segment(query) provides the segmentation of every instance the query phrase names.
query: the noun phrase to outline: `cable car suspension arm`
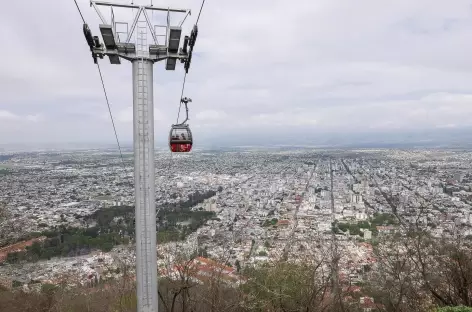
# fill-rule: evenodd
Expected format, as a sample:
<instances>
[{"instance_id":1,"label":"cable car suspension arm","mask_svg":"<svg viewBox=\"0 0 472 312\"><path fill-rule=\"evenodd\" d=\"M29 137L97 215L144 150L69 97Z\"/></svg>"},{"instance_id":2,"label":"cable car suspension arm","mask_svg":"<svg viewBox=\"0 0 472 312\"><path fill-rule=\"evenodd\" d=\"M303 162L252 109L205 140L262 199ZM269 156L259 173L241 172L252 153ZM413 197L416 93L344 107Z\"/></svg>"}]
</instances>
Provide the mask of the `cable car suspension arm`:
<instances>
[{"instance_id":1,"label":"cable car suspension arm","mask_svg":"<svg viewBox=\"0 0 472 312\"><path fill-rule=\"evenodd\" d=\"M185 97L181 99L181 104L182 102L185 106L186 112L186 116L185 120L181 123L178 125L182 125L184 124L189 120L188 111L189 111L188 108L188 103L193 101L189 98Z\"/></svg>"},{"instance_id":2,"label":"cable car suspension arm","mask_svg":"<svg viewBox=\"0 0 472 312\"><path fill-rule=\"evenodd\" d=\"M196 23L193 28L191 32L190 36L185 36L182 51L184 54L188 54L188 58L180 61L184 64L185 73L182 86L181 101L179 105L179 109L177 119L177 124L180 115L180 111L182 102L182 97L184 92L186 79L186 75L187 75L190 67L194 48L198 34L198 24L200 16L202 12L205 0L203 0L198 16ZM188 120L188 109L186 105L187 113L187 117L184 122Z\"/></svg>"}]
</instances>

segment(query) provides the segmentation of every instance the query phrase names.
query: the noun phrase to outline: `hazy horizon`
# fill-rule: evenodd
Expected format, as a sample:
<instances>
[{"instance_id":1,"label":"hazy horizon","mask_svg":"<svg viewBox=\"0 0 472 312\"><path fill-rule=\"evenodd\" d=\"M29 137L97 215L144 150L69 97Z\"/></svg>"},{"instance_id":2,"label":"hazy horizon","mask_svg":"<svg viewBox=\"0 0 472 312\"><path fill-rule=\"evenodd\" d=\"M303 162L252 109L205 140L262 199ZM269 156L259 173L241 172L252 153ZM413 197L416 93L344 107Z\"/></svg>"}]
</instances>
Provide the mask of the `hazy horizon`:
<instances>
[{"instance_id":1,"label":"hazy horizon","mask_svg":"<svg viewBox=\"0 0 472 312\"><path fill-rule=\"evenodd\" d=\"M371 133L365 132L351 133L307 133L292 131L288 131L271 136L263 131L259 131L250 135L245 131L237 135L232 135L225 137L216 135L212 137L200 138L196 136L194 148L198 150L226 148L263 147L288 147L297 148L301 147L324 148L356 148L360 147L371 148L400 148L421 147L468 148L472 147L472 127L465 127L461 128L449 128L430 130L384 132ZM0 151L8 151L17 149L26 151L32 149L63 149L102 148L117 149L116 140L104 141L48 142L46 140L42 142L24 142L0 143ZM168 152L167 142L156 134L156 142L157 152ZM132 141L121 141L120 146L125 150L132 149Z\"/></svg>"}]
</instances>

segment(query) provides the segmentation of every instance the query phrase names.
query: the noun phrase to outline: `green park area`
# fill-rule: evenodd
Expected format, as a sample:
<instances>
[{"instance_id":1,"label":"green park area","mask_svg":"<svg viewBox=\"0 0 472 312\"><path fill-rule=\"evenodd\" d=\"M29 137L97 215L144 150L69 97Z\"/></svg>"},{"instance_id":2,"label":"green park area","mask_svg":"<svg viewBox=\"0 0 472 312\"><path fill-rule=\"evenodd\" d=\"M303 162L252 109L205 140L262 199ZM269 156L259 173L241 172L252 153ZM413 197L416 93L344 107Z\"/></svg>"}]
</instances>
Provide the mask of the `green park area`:
<instances>
[{"instance_id":1,"label":"green park area","mask_svg":"<svg viewBox=\"0 0 472 312\"><path fill-rule=\"evenodd\" d=\"M332 224L334 233L344 233L349 230L350 235L357 235L362 236L363 229L372 231L373 236L376 236L378 233L377 226L382 226L395 225L399 224L396 218L393 214L385 213L375 213L373 217L368 221L364 221L342 222L335 222Z\"/></svg>"},{"instance_id":2,"label":"green park area","mask_svg":"<svg viewBox=\"0 0 472 312\"><path fill-rule=\"evenodd\" d=\"M36 242L24 251L9 253L7 257L7 262L14 263L25 261L29 262L61 256L77 256L87 254L94 250L109 251L116 245L127 244L134 240L135 228L135 211L133 206L115 206L115 207L99 209L85 219L86 223L94 225L84 228L79 228L60 226L40 232L30 234L29 238L34 237L45 236L46 240L42 242ZM215 213L201 210L194 211L190 209L207 198L214 196L215 192L210 191L202 193L196 192L188 200L161 207L157 216L157 243L165 243L184 239L191 233L195 231L208 220L215 217Z\"/></svg>"}]
</instances>

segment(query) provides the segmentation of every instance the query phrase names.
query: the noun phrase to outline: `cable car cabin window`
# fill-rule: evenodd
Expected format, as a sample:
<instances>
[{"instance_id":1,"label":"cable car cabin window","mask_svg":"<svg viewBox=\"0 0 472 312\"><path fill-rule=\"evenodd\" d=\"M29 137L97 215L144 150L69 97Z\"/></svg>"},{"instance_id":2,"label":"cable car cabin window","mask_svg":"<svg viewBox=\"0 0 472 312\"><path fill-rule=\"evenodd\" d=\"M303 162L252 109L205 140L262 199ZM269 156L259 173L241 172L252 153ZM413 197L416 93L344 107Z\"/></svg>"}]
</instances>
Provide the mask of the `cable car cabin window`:
<instances>
[{"instance_id":1,"label":"cable car cabin window","mask_svg":"<svg viewBox=\"0 0 472 312\"><path fill-rule=\"evenodd\" d=\"M193 143L192 134L189 127L186 125L184 126L181 125L177 126L172 126L170 133L170 137L169 140L170 148L172 152L190 152L192 148Z\"/></svg>"}]
</instances>

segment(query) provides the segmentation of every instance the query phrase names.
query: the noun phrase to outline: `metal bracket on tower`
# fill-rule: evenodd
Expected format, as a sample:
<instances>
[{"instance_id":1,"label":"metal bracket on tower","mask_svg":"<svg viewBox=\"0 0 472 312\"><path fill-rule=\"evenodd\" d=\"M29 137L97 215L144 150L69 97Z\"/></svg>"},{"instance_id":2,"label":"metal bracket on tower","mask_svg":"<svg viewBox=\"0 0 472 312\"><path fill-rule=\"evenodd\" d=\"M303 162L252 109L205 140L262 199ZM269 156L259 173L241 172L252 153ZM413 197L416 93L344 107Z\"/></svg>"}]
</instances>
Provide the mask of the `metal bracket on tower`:
<instances>
[{"instance_id":1,"label":"metal bracket on tower","mask_svg":"<svg viewBox=\"0 0 472 312\"><path fill-rule=\"evenodd\" d=\"M187 74L190 67L192 58L192 57L194 45L195 45L198 34L198 29L197 25L194 25L190 37L186 36L184 40L184 45L182 49L182 53L184 53L188 55L189 56L185 59L181 61L184 62L184 67ZM187 46L190 46L190 50L187 54Z\"/></svg>"},{"instance_id":2,"label":"metal bracket on tower","mask_svg":"<svg viewBox=\"0 0 472 312\"><path fill-rule=\"evenodd\" d=\"M166 41L163 45L158 43L158 38L148 14L146 10L156 11L175 12L191 14L190 10L150 6L121 4L117 4L100 1L90 1L90 5L94 8L103 24L99 25L100 30L103 40L103 45L97 37L93 37L88 25L84 25L84 33L95 63L97 62L97 58L103 59L104 56L108 56L111 64L120 64L120 58L132 61L137 57L142 57L142 55L138 56L135 43L130 42L133 34L142 15L149 29L154 43L148 46L149 55L145 59L155 62L166 60L166 70L175 70L177 59L184 63L185 71L188 73L190 66L194 46L198 32L197 26L195 25L190 35L184 37L183 47L179 49L182 30L181 26L170 26L169 21L166 27L167 29ZM116 16L113 11L118 8L127 8L138 9L126 38L126 42L121 42L116 34L116 24L122 22L115 22ZM112 25L108 24L107 20L100 10L100 6L110 7Z\"/></svg>"}]
</instances>

